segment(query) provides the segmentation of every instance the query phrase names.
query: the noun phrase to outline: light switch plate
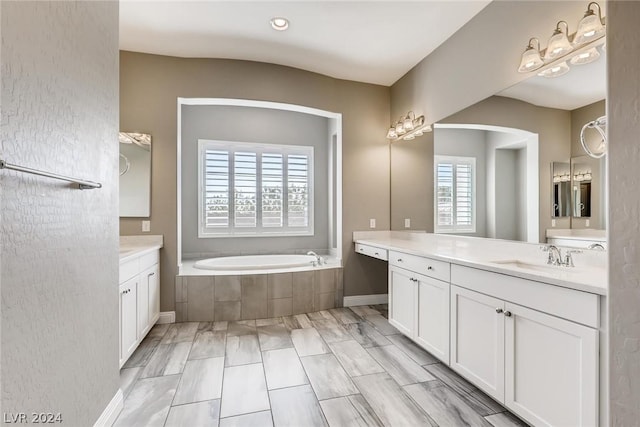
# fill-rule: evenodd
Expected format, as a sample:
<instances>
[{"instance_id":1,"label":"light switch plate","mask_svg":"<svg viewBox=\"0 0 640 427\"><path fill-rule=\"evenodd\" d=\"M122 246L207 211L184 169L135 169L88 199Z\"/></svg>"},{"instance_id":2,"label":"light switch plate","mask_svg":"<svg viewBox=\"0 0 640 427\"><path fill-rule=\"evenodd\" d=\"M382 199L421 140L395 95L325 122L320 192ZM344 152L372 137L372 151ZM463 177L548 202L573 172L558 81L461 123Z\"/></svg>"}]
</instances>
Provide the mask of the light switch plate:
<instances>
[{"instance_id":1,"label":"light switch plate","mask_svg":"<svg viewBox=\"0 0 640 427\"><path fill-rule=\"evenodd\" d=\"M406 228L410 228L411 226L411 222L410 218L405 218L404 223L404 227Z\"/></svg>"},{"instance_id":2,"label":"light switch plate","mask_svg":"<svg viewBox=\"0 0 640 427\"><path fill-rule=\"evenodd\" d=\"M590 226L590 221L591 220L587 219L585 221L585 226L588 227Z\"/></svg>"},{"instance_id":3,"label":"light switch plate","mask_svg":"<svg viewBox=\"0 0 640 427\"><path fill-rule=\"evenodd\" d=\"M150 221L148 220L143 220L142 223L142 232L150 232Z\"/></svg>"},{"instance_id":4,"label":"light switch plate","mask_svg":"<svg viewBox=\"0 0 640 427\"><path fill-rule=\"evenodd\" d=\"M556 220L554 219L552 219L551 224L552 227L556 227Z\"/></svg>"},{"instance_id":5,"label":"light switch plate","mask_svg":"<svg viewBox=\"0 0 640 427\"><path fill-rule=\"evenodd\" d=\"M374 219L370 219L370 228L374 229L375 227L376 229L376 220Z\"/></svg>"}]
</instances>

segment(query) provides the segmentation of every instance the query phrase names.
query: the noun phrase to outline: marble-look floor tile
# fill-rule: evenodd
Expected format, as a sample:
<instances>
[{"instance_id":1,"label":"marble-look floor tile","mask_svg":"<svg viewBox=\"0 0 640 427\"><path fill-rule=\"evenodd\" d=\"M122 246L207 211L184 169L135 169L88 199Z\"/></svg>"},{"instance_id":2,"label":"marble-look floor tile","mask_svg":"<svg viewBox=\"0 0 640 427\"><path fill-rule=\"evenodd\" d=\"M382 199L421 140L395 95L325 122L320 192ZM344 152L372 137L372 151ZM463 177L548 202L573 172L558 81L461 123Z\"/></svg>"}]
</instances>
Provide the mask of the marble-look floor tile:
<instances>
[{"instance_id":1,"label":"marble-look floor tile","mask_svg":"<svg viewBox=\"0 0 640 427\"><path fill-rule=\"evenodd\" d=\"M176 406L171 407L166 422L165 427L184 427L207 426L217 426L218 424L220 409L220 399L212 400L195 403Z\"/></svg>"},{"instance_id":2,"label":"marble-look floor tile","mask_svg":"<svg viewBox=\"0 0 640 427\"><path fill-rule=\"evenodd\" d=\"M326 422L318 402L311 387L307 385L302 386L269 391L270 398L273 406L272 410L275 427L314 427L327 426Z\"/></svg>"},{"instance_id":3,"label":"marble-look floor tile","mask_svg":"<svg viewBox=\"0 0 640 427\"><path fill-rule=\"evenodd\" d=\"M522 421L514 415L508 412L504 412L484 417L492 426L497 427L527 427L526 423Z\"/></svg>"},{"instance_id":4,"label":"marble-look floor tile","mask_svg":"<svg viewBox=\"0 0 640 427\"><path fill-rule=\"evenodd\" d=\"M342 326L338 324L336 320L317 320L312 322L316 329L327 343L343 341L352 339L352 337Z\"/></svg>"},{"instance_id":5,"label":"marble-look floor tile","mask_svg":"<svg viewBox=\"0 0 640 427\"><path fill-rule=\"evenodd\" d=\"M468 404L474 408L474 410L484 416L505 412L507 410L503 406L481 391L478 390L467 395L462 395L462 396Z\"/></svg>"},{"instance_id":6,"label":"marble-look floor tile","mask_svg":"<svg viewBox=\"0 0 640 427\"><path fill-rule=\"evenodd\" d=\"M165 334L162 339L161 344L169 344L185 342L192 342L198 330L199 322L184 322L182 323L177 323L171 324L169 328Z\"/></svg>"},{"instance_id":7,"label":"marble-look floor tile","mask_svg":"<svg viewBox=\"0 0 640 427\"><path fill-rule=\"evenodd\" d=\"M380 333L386 336L387 335L399 334L400 332L394 327L388 323L388 320L378 313L377 315L370 315L365 317L365 320L372 324Z\"/></svg>"},{"instance_id":8,"label":"marble-look floor tile","mask_svg":"<svg viewBox=\"0 0 640 427\"><path fill-rule=\"evenodd\" d=\"M378 315L381 313L380 312L367 306L352 306L348 308L353 311L356 315L362 318L366 316L374 315Z\"/></svg>"},{"instance_id":9,"label":"marble-look floor tile","mask_svg":"<svg viewBox=\"0 0 640 427\"><path fill-rule=\"evenodd\" d=\"M367 322L363 321L357 323L353 323L346 325L347 330L356 341L364 347L370 347L391 345L391 342L383 335Z\"/></svg>"},{"instance_id":10,"label":"marble-look floor tile","mask_svg":"<svg viewBox=\"0 0 640 427\"><path fill-rule=\"evenodd\" d=\"M144 378L155 377L165 375L172 375L182 373L191 347L191 342L179 342L172 344L160 344L156 350L148 363L140 375L140 378Z\"/></svg>"},{"instance_id":11,"label":"marble-look floor tile","mask_svg":"<svg viewBox=\"0 0 640 427\"><path fill-rule=\"evenodd\" d=\"M228 321L216 321L215 323L214 321L213 330L216 331L227 331L228 327Z\"/></svg>"},{"instance_id":12,"label":"marble-look floor tile","mask_svg":"<svg viewBox=\"0 0 640 427\"><path fill-rule=\"evenodd\" d=\"M256 325L255 320L246 320L242 321L234 321L228 322L227 337L247 335L257 334Z\"/></svg>"},{"instance_id":13,"label":"marble-look floor tile","mask_svg":"<svg viewBox=\"0 0 640 427\"><path fill-rule=\"evenodd\" d=\"M257 327L260 346L262 351L294 347L288 329L281 324L272 324L274 325L261 326Z\"/></svg>"},{"instance_id":14,"label":"marble-look floor tile","mask_svg":"<svg viewBox=\"0 0 640 427\"><path fill-rule=\"evenodd\" d=\"M384 425L389 426L437 426L435 422L429 418L389 375L385 373L381 373L357 377L353 379L364 397L371 406Z\"/></svg>"},{"instance_id":15,"label":"marble-look floor tile","mask_svg":"<svg viewBox=\"0 0 640 427\"><path fill-rule=\"evenodd\" d=\"M210 331L198 332L195 338L189 354L189 360L197 359L218 357L222 357L225 355L226 333L223 331Z\"/></svg>"},{"instance_id":16,"label":"marble-look floor tile","mask_svg":"<svg viewBox=\"0 0 640 427\"><path fill-rule=\"evenodd\" d=\"M359 427L382 426L377 417L374 413L369 414L369 419L365 420L357 409L353 405L350 399L352 396L348 397L343 397L324 400L319 402L330 427ZM371 423L372 419L372 414L374 423Z\"/></svg>"},{"instance_id":17,"label":"marble-look floor tile","mask_svg":"<svg viewBox=\"0 0 640 427\"><path fill-rule=\"evenodd\" d=\"M226 348L226 353L225 366L235 366L262 362L261 355L258 339L255 335L243 335L239 336L231 336L227 337Z\"/></svg>"},{"instance_id":18,"label":"marble-look floor tile","mask_svg":"<svg viewBox=\"0 0 640 427\"><path fill-rule=\"evenodd\" d=\"M376 360L400 385L404 385L434 380L435 378L403 352L395 346L392 345L388 346L367 348L367 350Z\"/></svg>"},{"instance_id":19,"label":"marble-look floor tile","mask_svg":"<svg viewBox=\"0 0 640 427\"><path fill-rule=\"evenodd\" d=\"M124 403L124 407L113 427L128 427L141 425L163 427L173 398L180 379L179 375L168 376L145 379L138 380Z\"/></svg>"},{"instance_id":20,"label":"marble-look floor tile","mask_svg":"<svg viewBox=\"0 0 640 427\"><path fill-rule=\"evenodd\" d=\"M365 422L367 426L371 426L375 427L379 426L383 426L383 424L376 414L374 410L367 401L361 394L353 395L347 397L353 406L358 412L362 418Z\"/></svg>"},{"instance_id":21,"label":"marble-look floor tile","mask_svg":"<svg viewBox=\"0 0 640 427\"><path fill-rule=\"evenodd\" d=\"M328 311L335 317L337 321L344 325L348 324L357 323L363 319L358 316L352 311L347 308L335 308Z\"/></svg>"},{"instance_id":22,"label":"marble-look floor tile","mask_svg":"<svg viewBox=\"0 0 640 427\"><path fill-rule=\"evenodd\" d=\"M460 394L468 393L472 393L478 390L478 389L466 380L446 366L440 363L436 364L425 365L424 368L446 385Z\"/></svg>"},{"instance_id":23,"label":"marble-look floor tile","mask_svg":"<svg viewBox=\"0 0 640 427\"><path fill-rule=\"evenodd\" d=\"M386 337L416 362L421 365L431 364L441 362L437 358L418 346L417 344L402 334L398 334L396 335L390 335Z\"/></svg>"},{"instance_id":24,"label":"marble-look floor tile","mask_svg":"<svg viewBox=\"0 0 640 427\"><path fill-rule=\"evenodd\" d=\"M210 332L215 331L215 323L210 321L205 321L207 322L199 322L198 327L196 334L196 335L203 332Z\"/></svg>"},{"instance_id":25,"label":"marble-look floor tile","mask_svg":"<svg viewBox=\"0 0 640 427\"><path fill-rule=\"evenodd\" d=\"M405 386L404 389L421 408L439 425L463 426L476 427L490 427L491 425L481 416L477 413L460 398L458 394L443 385L439 381L432 384L428 383L424 383Z\"/></svg>"},{"instance_id":26,"label":"marble-look floor tile","mask_svg":"<svg viewBox=\"0 0 640 427\"><path fill-rule=\"evenodd\" d=\"M383 317L388 318L388 304L378 304L374 305L371 305L370 307L380 312L380 313Z\"/></svg>"},{"instance_id":27,"label":"marble-look floor tile","mask_svg":"<svg viewBox=\"0 0 640 427\"><path fill-rule=\"evenodd\" d=\"M220 357L218 358L200 359L187 361L173 404L176 405L214 399L221 399L221 393L224 364L224 358Z\"/></svg>"},{"instance_id":28,"label":"marble-look floor tile","mask_svg":"<svg viewBox=\"0 0 640 427\"><path fill-rule=\"evenodd\" d=\"M344 368L347 373L351 376L357 376L383 372L384 370L363 347L354 340L330 343L329 346Z\"/></svg>"},{"instance_id":29,"label":"marble-look floor tile","mask_svg":"<svg viewBox=\"0 0 640 427\"><path fill-rule=\"evenodd\" d=\"M166 324L167 328L157 329L155 328L159 325L154 326L147 336L143 340L124 365L124 368L142 367L146 366L160 343L164 334L168 329L169 324ZM158 333L159 330L164 330L162 334ZM153 330L157 332L153 336L152 334Z\"/></svg>"},{"instance_id":30,"label":"marble-look floor tile","mask_svg":"<svg viewBox=\"0 0 640 427\"><path fill-rule=\"evenodd\" d=\"M306 314L298 314L294 316L301 328L312 328L313 326L310 320Z\"/></svg>"},{"instance_id":31,"label":"marble-look floor tile","mask_svg":"<svg viewBox=\"0 0 640 427\"><path fill-rule=\"evenodd\" d=\"M120 389L122 390L124 398L126 398L133 387L141 372L143 368L141 367L136 367L134 368L128 368L120 370Z\"/></svg>"},{"instance_id":32,"label":"marble-look floor tile","mask_svg":"<svg viewBox=\"0 0 640 427\"><path fill-rule=\"evenodd\" d=\"M167 323L165 324L155 324L148 333L146 338L160 339L165 335L169 328L171 324Z\"/></svg>"},{"instance_id":33,"label":"marble-look floor tile","mask_svg":"<svg viewBox=\"0 0 640 427\"><path fill-rule=\"evenodd\" d=\"M282 316L283 324L289 331L296 329L302 329L302 327L298 321L295 316Z\"/></svg>"},{"instance_id":34,"label":"marble-look floor tile","mask_svg":"<svg viewBox=\"0 0 640 427\"><path fill-rule=\"evenodd\" d=\"M359 393L354 384L333 354L319 355L304 357L301 360L310 382L319 400L350 395Z\"/></svg>"},{"instance_id":35,"label":"marble-look floor tile","mask_svg":"<svg viewBox=\"0 0 640 427\"><path fill-rule=\"evenodd\" d=\"M274 389L301 385L308 384L307 378L299 358L294 348L287 348L268 351L263 352L263 361L268 389L270 390Z\"/></svg>"},{"instance_id":36,"label":"marble-look floor tile","mask_svg":"<svg viewBox=\"0 0 640 427\"><path fill-rule=\"evenodd\" d=\"M219 427L273 427L273 423L271 411L262 411L258 412L225 418L220 419Z\"/></svg>"},{"instance_id":37,"label":"marble-look floor tile","mask_svg":"<svg viewBox=\"0 0 640 427\"><path fill-rule=\"evenodd\" d=\"M320 354L324 354L330 351L316 329L312 328L306 328L304 329L296 329L291 331L291 337L294 345L300 357Z\"/></svg>"},{"instance_id":38,"label":"marble-look floor tile","mask_svg":"<svg viewBox=\"0 0 640 427\"><path fill-rule=\"evenodd\" d=\"M335 323L337 320L326 310L322 310L316 312L308 313L306 314L309 319L313 322L313 321L322 320L327 320Z\"/></svg>"},{"instance_id":39,"label":"marble-look floor tile","mask_svg":"<svg viewBox=\"0 0 640 427\"><path fill-rule=\"evenodd\" d=\"M280 317L273 317L275 318L260 319L256 319L256 327L266 326L273 325L282 325L284 320Z\"/></svg>"},{"instance_id":40,"label":"marble-look floor tile","mask_svg":"<svg viewBox=\"0 0 640 427\"><path fill-rule=\"evenodd\" d=\"M230 367L225 368L222 395L222 399L221 418L227 417L270 409L269 398L265 381L263 366L261 363Z\"/></svg>"}]
</instances>

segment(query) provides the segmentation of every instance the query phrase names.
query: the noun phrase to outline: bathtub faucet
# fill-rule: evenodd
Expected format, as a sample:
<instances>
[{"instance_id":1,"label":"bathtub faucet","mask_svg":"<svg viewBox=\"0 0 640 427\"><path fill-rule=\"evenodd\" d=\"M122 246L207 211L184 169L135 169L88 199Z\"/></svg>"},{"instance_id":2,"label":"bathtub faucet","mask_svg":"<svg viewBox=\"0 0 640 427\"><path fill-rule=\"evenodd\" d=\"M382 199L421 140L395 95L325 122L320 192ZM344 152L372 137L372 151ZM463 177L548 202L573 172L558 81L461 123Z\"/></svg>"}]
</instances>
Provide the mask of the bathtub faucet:
<instances>
[{"instance_id":1,"label":"bathtub faucet","mask_svg":"<svg viewBox=\"0 0 640 427\"><path fill-rule=\"evenodd\" d=\"M308 254L307 255L316 257L317 266L318 265L323 265L323 263L326 263L324 259L320 256L315 253L316 252L310 251L306 253ZM314 262L314 266L316 265Z\"/></svg>"}]
</instances>

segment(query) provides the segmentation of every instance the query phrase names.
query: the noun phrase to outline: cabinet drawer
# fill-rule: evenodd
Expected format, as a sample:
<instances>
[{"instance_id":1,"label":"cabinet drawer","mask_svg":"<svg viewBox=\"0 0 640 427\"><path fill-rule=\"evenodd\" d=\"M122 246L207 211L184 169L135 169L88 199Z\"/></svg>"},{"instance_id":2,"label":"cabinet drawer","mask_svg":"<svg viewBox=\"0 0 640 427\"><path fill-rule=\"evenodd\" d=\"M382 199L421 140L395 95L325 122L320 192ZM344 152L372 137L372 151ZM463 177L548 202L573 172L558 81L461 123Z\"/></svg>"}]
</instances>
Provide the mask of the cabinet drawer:
<instances>
[{"instance_id":1,"label":"cabinet drawer","mask_svg":"<svg viewBox=\"0 0 640 427\"><path fill-rule=\"evenodd\" d=\"M140 271L141 271L145 270L158 263L159 261L159 251L155 251L151 252L140 257L139 260L139 267Z\"/></svg>"},{"instance_id":2,"label":"cabinet drawer","mask_svg":"<svg viewBox=\"0 0 640 427\"><path fill-rule=\"evenodd\" d=\"M125 262L120 264L119 275L119 283L122 283L137 275L139 272L139 259L137 258Z\"/></svg>"},{"instance_id":3,"label":"cabinet drawer","mask_svg":"<svg viewBox=\"0 0 640 427\"><path fill-rule=\"evenodd\" d=\"M382 249L372 246L356 243L356 251L357 253L365 255L386 261L388 260L388 252L386 249Z\"/></svg>"},{"instance_id":4,"label":"cabinet drawer","mask_svg":"<svg viewBox=\"0 0 640 427\"><path fill-rule=\"evenodd\" d=\"M393 251L389 251L389 260L390 264L430 277L447 282L450 280L450 264L446 262Z\"/></svg>"}]
</instances>

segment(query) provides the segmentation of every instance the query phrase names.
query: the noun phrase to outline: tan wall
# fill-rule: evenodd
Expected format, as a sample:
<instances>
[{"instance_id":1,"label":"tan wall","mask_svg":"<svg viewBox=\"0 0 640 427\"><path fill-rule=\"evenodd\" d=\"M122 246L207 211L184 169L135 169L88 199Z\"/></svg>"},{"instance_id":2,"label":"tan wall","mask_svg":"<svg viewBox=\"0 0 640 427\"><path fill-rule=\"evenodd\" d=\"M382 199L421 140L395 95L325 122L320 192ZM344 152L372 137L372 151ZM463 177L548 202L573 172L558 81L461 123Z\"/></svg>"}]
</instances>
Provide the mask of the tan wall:
<instances>
[{"instance_id":1,"label":"tan wall","mask_svg":"<svg viewBox=\"0 0 640 427\"><path fill-rule=\"evenodd\" d=\"M586 154L581 145L580 140L580 133L582 126L588 122L596 119L606 114L606 100L602 100L571 111L571 157L582 156Z\"/></svg>"},{"instance_id":2,"label":"tan wall","mask_svg":"<svg viewBox=\"0 0 640 427\"><path fill-rule=\"evenodd\" d=\"M2 356L1 365L2 411L7 417L25 413L31 426L32 413L61 413L63 426L92 426L119 388L118 342L118 2L1 2L2 28L1 73L2 122L0 134L2 158L13 163L101 182L103 188L83 191L64 182L6 170L0 172L0 229L2 300Z\"/></svg>"},{"instance_id":3,"label":"tan wall","mask_svg":"<svg viewBox=\"0 0 640 427\"><path fill-rule=\"evenodd\" d=\"M539 178L540 202L539 206L540 242L545 241L545 230L551 227L551 175L550 166L552 161L566 161L570 155L571 116L569 111L539 107L520 101L505 97L493 96L444 119L440 123L482 124L515 128L537 133L539 137ZM413 152L411 156L397 153L410 145L392 144L392 229L401 229L402 215L424 218L418 223L430 231L433 229L433 146L432 141L411 141L416 145L422 144L421 148L411 146ZM412 186L404 185L416 171L427 167L428 164L431 173L420 173L420 181ZM569 219L557 219L556 228L569 228ZM418 192L422 192L419 205L415 201L414 196ZM418 156L417 149L424 150Z\"/></svg>"},{"instance_id":4,"label":"tan wall","mask_svg":"<svg viewBox=\"0 0 640 427\"><path fill-rule=\"evenodd\" d=\"M378 229L389 229L390 216L389 201L389 148L385 135L389 120L389 88L381 86L338 80L306 71L270 64L244 61L209 59L187 59L127 52L121 52L120 84L121 88L120 129L136 129L150 132L153 138L151 234L164 234L165 246L161 256L161 311L174 310L174 278L177 273L176 186L177 97L212 97L263 100L303 105L340 113L343 117L343 244L345 295L386 293L386 265L366 257L358 256L353 252L352 231L369 229L369 218L376 218ZM121 235L141 234L141 220L121 219L120 224Z\"/></svg>"}]
</instances>

